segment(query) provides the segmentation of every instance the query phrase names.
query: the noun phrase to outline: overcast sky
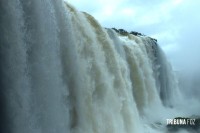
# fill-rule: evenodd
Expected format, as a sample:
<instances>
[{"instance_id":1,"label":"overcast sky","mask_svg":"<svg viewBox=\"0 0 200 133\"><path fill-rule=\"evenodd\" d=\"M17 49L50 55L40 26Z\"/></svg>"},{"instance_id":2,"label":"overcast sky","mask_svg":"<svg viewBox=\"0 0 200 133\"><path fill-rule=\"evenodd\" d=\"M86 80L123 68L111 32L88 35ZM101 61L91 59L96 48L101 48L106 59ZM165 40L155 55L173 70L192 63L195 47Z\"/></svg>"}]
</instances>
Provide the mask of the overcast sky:
<instances>
[{"instance_id":1,"label":"overcast sky","mask_svg":"<svg viewBox=\"0 0 200 133\"><path fill-rule=\"evenodd\" d=\"M200 1L196 0L133 0L66 0L80 11L84 11L87 12L96 18L103 27L111 28L113 27L120 28L124 29L128 31L137 31L149 36L153 37L157 39L159 44L167 55L169 60L172 64L175 69L180 70L189 69L195 70L199 70L200 66L200 25Z\"/></svg>"}]
</instances>

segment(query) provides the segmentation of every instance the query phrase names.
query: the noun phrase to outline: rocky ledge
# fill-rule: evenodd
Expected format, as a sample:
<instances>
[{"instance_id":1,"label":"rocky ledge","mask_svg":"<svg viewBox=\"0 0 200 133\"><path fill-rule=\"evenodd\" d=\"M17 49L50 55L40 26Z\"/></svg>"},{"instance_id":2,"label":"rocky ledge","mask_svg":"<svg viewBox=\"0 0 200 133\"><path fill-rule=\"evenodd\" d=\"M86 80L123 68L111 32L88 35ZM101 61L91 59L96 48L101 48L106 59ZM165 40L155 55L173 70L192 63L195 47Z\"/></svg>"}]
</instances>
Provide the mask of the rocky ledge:
<instances>
[{"instance_id":1,"label":"rocky ledge","mask_svg":"<svg viewBox=\"0 0 200 133\"><path fill-rule=\"evenodd\" d=\"M112 28L113 30L123 36L128 36L126 35L131 34L137 36L147 36L143 34L138 32L134 31L129 32L123 29L120 29ZM148 38L151 38L153 41L157 42L157 39L150 37Z\"/></svg>"}]
</instances>

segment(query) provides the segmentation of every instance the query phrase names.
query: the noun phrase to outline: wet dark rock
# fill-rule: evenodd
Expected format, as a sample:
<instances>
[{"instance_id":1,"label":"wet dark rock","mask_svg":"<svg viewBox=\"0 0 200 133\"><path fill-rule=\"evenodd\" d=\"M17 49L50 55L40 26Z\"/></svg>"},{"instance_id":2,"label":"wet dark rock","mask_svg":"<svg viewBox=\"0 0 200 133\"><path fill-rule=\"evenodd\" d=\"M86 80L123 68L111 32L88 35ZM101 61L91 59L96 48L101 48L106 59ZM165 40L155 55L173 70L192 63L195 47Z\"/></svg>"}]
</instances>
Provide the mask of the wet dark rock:
<instances>
[{"instance_id":1,"label":"wet dark rock","mask_svg":"<svg viewBox=\"0 0 200 133\"><path fill-rule=\"evenodd\" d=\"M122 29L118 29L118 32L122 35L128 35L129 34L126 30Z\"/></svg>"},{"instance_id":2,"label":"wet dark rock","mask_svg":"<svg viewBox=\"0 0 200 133\"><path fill-rule=\"evenodd\" d=\"M137 36L147 36L143 34L138 32L134 31L129 32L123 29L120 29L112 28L113 30L121 35L125 35L123 36L130 34ZM150 37L148 37L152 40L156 43L157 43L157 39Z\"/></svg>"},{"instance_id":3,"label":"wet dark rock","mask_svg":"<svg viewBox=\"0 0 200 133\"><path fill-rule=\"evenodd\" d=\"M112 28L114 31L118 33L119 32L116 28Z\"/></svg>"},{"instance_id":4,"label":"wet dark rock","mask_svg":"<svg viewBox=\"0 0 200 133\"><path fill-rule=\"evenodd\" d=\"M128 35L129 34L126 30L122 29L111 28L114 30L114 31L122 35Z\"/></svg>"},{"instance_id":5,"label":"wet dark rock","mask_svg":"<svg viewBox=\"0 0 200 133\"><path fill-rule=\"evenodd\" d=\"M145 36L145 35L135 31L131 31L130 34L138 36Z\"/></svg>"},{"instance_id":6,"label":"wet dark rock","mask_svg":"<svg viewBox=\"0 0 200 133\"><path fill-rule=\"evenodd\" d=\"M147 36L143 34L138 32L134 31L129 32L123 29L120 29L112 28L114 31L122 35L133 34L131 35L140 36Z\"/></svg>"},{"instance_id":7,"label":"wet dark rock","mask_svg":"<svg viewBox=\"0 0 200 133\"><path fill-rule=\"evenodd\" d=\"M149 37L155 42L157 42L157 39Z\"/></svg>"}]
</instances>

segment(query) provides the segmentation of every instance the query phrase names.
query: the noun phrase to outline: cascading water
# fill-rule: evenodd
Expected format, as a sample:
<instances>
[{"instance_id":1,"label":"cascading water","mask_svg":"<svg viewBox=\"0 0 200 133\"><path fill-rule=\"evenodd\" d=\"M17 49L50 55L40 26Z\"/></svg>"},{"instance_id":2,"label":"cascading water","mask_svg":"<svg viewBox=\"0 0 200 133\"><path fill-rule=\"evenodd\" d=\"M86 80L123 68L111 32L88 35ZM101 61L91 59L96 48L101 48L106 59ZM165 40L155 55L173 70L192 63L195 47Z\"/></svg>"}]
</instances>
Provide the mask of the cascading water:
<instances>
[{"instance_id":1,"label":"cascading water","mask_svg":"<svg viewBox=\"0 0 200 133\"><path fill-rule=\"evenodd\" d=\"M0 113L0 132L3 133L105 133L141 133L146 132L145 127L145 121L148 117L148 111L152 112L161 108L174 105L174 97L179 95L178 88L172 71L162 51L154 40L148 37L131 35L132 34L122 35L111 29L103 29L93 17L86 13L78 12L74 7L59 0L1 0L0 5L0 58L1 62L0 67L0 104L1 108Z\"/></svg>"}]
</instances>

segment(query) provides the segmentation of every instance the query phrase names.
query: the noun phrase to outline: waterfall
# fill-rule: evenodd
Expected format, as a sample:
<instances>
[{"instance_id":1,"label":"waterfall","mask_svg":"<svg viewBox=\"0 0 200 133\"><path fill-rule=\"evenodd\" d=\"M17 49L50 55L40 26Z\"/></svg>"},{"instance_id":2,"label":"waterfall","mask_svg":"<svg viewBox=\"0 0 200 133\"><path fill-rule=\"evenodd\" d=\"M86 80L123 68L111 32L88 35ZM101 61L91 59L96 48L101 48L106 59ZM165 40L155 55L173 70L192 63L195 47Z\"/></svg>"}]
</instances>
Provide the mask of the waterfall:
<instances>
[{"instance_id":1,"label":"waterfall","mask_svg":"<svg viewBox=\"0 0 200 133\"><path fill-rule=\"evenodd\" d=\"M147 117L146 110L163 108L168 107L173 107L175 98L179 95L178 87L172 70L164 54L156 42L156 41L149 37L130 34L121 34L112 29L104 29L93 17L86 13L77 11L73 6L60 0L1 0L0 5L0 58L1 62L0 67L0 104L1 108L0 113L0 132L5 133L109 133L144 133L145 122L143 118Z\"/></svg>"}]
</instances>

